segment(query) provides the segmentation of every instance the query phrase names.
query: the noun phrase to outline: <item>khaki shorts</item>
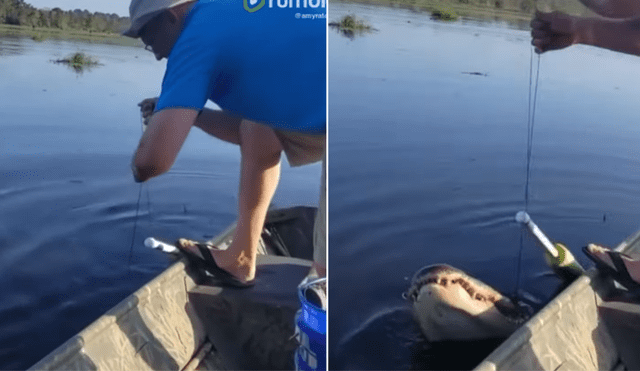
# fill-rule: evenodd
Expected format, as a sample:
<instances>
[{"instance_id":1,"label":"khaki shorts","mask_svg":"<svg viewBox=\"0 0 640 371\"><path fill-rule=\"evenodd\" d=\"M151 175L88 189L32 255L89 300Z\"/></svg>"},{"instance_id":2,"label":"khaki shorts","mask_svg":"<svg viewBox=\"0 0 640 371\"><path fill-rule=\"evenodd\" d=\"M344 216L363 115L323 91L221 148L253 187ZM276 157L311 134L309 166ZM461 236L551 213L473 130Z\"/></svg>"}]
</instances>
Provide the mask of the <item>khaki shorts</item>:
<instances>
[{"instance_id":1,"label":"khaki shorts","mask_svg":"<svg viewBox=\"0 0 640 371\"><path fill-rule=\"evenodd\" d=\"M321 265L326 269L327 246L326 241L326 211L327 203L326 180L326 154L323 152L322 159L322 171L320 191L320 199L314 225L314 262L315 262Z\"/></svg>"},{"instance_id":2,"label":"khaki shorts","mask_svg":"<svg viewBox=\"0 0 640 371\"><path fill-rule=\"evenodd\" d=\"M325 153L326 139L326 134L316 135L306 134L275 130L274 131L280 142L286 155L290 166L295 167L313 163L322 160Z\"/></svg>"}]
</instances>

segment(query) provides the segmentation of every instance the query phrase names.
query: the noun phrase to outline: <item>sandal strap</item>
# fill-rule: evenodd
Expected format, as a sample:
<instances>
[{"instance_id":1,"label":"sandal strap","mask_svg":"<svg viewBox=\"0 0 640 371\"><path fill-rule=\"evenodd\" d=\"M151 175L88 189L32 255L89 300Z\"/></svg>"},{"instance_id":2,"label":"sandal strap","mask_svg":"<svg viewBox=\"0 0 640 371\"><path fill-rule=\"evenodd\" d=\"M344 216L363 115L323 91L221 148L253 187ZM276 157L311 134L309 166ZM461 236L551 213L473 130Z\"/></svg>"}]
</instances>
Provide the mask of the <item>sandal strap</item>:
<instances>
[{"instance_id":1,"label":"sandal strap","mask_svg":"<svg viewBox=\"0 0 640 371\"><path fill-rule=\"evenodd\" d=\"M213 265L217 265L214 260L211 253L210 249L208 248L206 244L200 243L195 243L198 248L203 258L209 263L213 263Z\"/></svg>"},{"instance_id":2,"label":"sandal strap","mask_svg":"<svg viewBox=\"0 0 640 371\"><path fill-rule=\"evenodd\" d=\"M623 276L630 281L634 281L631 277L621 256L622 254L619 253L615 251L610 250L606 252L609 256L615 267L617 272L622 276Z\"/></svg>"}]
</instances>

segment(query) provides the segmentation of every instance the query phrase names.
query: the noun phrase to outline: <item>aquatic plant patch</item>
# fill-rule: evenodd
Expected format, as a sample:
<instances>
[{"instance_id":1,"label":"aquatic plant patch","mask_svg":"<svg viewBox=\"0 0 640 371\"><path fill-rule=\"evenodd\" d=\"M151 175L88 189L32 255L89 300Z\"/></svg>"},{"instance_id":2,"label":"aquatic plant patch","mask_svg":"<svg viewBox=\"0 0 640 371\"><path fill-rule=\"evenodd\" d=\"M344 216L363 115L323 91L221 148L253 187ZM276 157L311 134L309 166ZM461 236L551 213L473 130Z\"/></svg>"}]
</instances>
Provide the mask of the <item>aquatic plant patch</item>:
<instances>
[{"instance_id":1,"label":"aquatic plant patch","mask_svg":"<svg viewBox=\"0 0 640 371\"><path fill-rule=\"evenodd\" d=\"M89 68L94 67L100 65L97 59L81 52L77 52L63 59L53 60L54 63L59 63L66 64L76 72L80 73Z\"/></svg>"}]
</instances>

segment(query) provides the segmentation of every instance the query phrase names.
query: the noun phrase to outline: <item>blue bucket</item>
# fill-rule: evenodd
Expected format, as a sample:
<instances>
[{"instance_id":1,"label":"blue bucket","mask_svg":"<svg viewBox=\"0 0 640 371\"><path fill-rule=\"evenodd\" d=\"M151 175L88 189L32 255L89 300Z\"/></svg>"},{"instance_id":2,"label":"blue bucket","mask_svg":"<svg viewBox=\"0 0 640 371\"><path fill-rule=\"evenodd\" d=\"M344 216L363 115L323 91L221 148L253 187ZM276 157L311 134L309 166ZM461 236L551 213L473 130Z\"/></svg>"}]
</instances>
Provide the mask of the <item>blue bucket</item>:
<instances>
[{"instance_id":1,"label":"blue bucket","mask_svg":"<svg viewBox=\"0 0 640 371\"><path fill-rule=\"evenodd\" d=\"M298 338L299 346L295 353L295 362L296 370L303 371L322 371L326 370L326 309L321 308L307 300L305 296L306 290L314 285L326 285L326 277L309 281L305 279L298 288L298 294L301 305L301 307L296 316L296 333Z\"/></svg>"}]
</instances>

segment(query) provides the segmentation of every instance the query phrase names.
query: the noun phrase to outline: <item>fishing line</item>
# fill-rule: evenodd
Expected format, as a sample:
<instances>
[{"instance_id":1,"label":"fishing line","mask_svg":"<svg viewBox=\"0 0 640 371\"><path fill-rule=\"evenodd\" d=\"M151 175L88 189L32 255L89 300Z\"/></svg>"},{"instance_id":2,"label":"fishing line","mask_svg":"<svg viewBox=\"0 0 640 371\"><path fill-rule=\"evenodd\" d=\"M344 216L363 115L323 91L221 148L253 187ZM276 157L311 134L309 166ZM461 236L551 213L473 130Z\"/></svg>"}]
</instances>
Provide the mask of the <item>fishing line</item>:
<instances>
[{"instance_id":1,"label":"fishing line","mask_svg":"<svg viewBox=\"0 0 640 371\"><path fill-rule=\"evenodd\" d=\"M526 162L526 174L524 194L524 208L525 212L528 212L529 200L529 195L531 168L531 164L533 137L533 132L535 121L535 114L538 88L540 65L540 54L537 54L537 63L535 75L535 85L532 83L534 82L533 77L534 72L533 69L534 61L533 52L533 46L530 50L529 92L528 101L527 141ZM522 257L524 246L524 229L522 227L520 237L520 245L517 262L517 269L515 295L517 298L520 288L521 275L522 267Z\"/></svg>"},{"instance_id":2,"label":"fishing line","mask_svg":"<svg viewBox=\"0 0 640 371\"><path fill-rule=\"evenodd\" d=\"M146 190L147 206L147 210L150 218L152 214L151 212L151 208L150 193L149 189L150 189L149 185L147 185Z\"/></svg>"},{"instance_id":3,"label":"fishing line","mask_svg":"<svg viewBox=\"0 0 640 371\"><path fill-rule=\"evenodd\" d=\"M533 106L531 103L531 79L533 64L533 55L531 56L530 71L529 98L529 118L528 126L527 149L526 181L525 184L525 211L528 212L529 198L529 189L531 168L530 167L532 154L533 132L535 121L535 115L537 99L538 86L540 66L540 56L538 53L537 58L536 76L533 97Z\"/></svg>"},{"instance_id":4,"label":"fishing line","mask_svg":"<svg viewBox=\"0 0 640 371\"><path fill-rule=\"evenodd\" d=\"M129 254L128 261L128 269L131 270L131 263L133 248L135 240L137 228L139 213L141 199L142 193L143 183L140 183L137 202L135 218L134 219L134 224L131 241ZM144 117L141 120L141 128L143 134L145 129ZM147 200L148 206L150 205L149 192L147 188Z\"/></svg>"},{"instance_id":5,"label":"fishing line","mask_svg":"<svg viewBox=\"0 0 640 371\"><path fill-rule=\"evenodd\" d=\"M136 233L138 221L139 212L141 196L142 194L142 184L141 182L139 189L136 211L134 222L134 225L130 247L128 262L128 267L130 271L131 265L132 253L135 240Z\"/></svg>"}]
</instances>

